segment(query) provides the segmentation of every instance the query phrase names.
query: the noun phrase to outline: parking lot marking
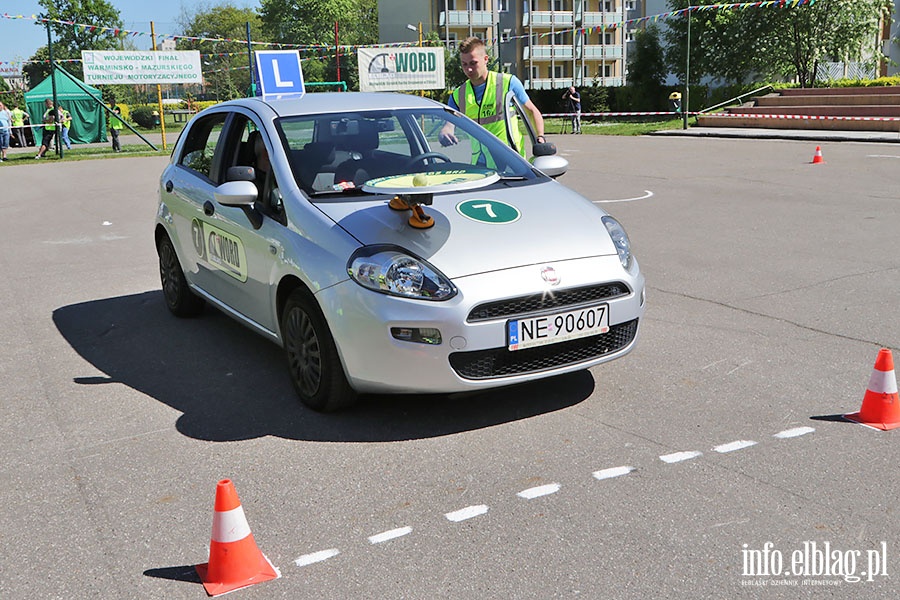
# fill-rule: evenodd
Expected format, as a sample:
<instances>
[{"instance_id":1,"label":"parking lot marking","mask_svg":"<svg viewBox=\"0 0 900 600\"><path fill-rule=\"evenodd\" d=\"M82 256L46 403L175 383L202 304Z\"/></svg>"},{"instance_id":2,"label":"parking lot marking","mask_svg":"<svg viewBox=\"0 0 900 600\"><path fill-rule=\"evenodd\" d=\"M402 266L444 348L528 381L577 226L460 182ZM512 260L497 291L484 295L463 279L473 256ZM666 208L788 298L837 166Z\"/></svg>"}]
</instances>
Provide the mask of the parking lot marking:
<instances>
[{"instance_id":1,"label":"parking lot marking","mask_svg":"<svg viewBox=\"0 0 900 600\"><path fill-rule=\"evenodd\" d=\"M609 203L628 202L640 200L650 198L655 194L649 190L645 190L645 194L642 196L629 198L617 199L603 200L599 200L591 201L594 203Z\"/></svg>"},{"instance_id":2,"label":"parking lot marking","mask_svg":"<svg viewBox=\"0 0 900 600\"><path fill-rule=\"evenodd\" d=\"M556 493L560 490L561 486L558 482L550 484L535 487L524 490L518 493L517 496L528 500Z\"/></svg>"},{"instance_id":3,"label":"parking lot marking","mask_svg":"<svg viewBox=\"0 0 900 600\"><path fill-rule=\"evenodd\" d=\"M323 561L338 555L341 552L337 549L329 549L304 555L296 559L294 562L296 566L301 567Z\"/></svg>"},{"instance_id":4,"label":"parking lot marking","mask_svg":"<svg viewBox=\"0 0 900 600\"><path fill-rule=\"evenodd\" d=\"M815 431L815 429L811 427L799 427L796 428L785 430L778 433L774 434L774 437L784 439L797 437L811 433Z\"/></svg>"},{"instance_id":5,"label":"parking lot marking","mask_svg":"<svg viewBox=\"0 0 900 600\"><path fill-rule=\"evenodd\" d=\"M697 451L684 451L660 456L659 458L663 461L670 464L689 460L701 456L703 452Z\"/></svg>"},{"instance_id":6,"label":"parking lot marking","mask_svg":"<svg viewBox=\"0 0 900 600\"><path fill-rule=\"evenodd\" d=\"M474 505L455 511L448 513L444 515L447 519L453 522L459 522L488 513L488 506L484 505Z\"/></svg>"},{"instance_id":7,"label":"parking lot marking","mask_svg":"<svg viewBox=\"0 0 900 600\"><path fill-rule=\"evenodd\" d=\"M738 440L736 441L716 446L714 450L720 453L727 453L743 449L757 444L757 442L748 440Z\"/></svg>"},{"instance_id":8,"label":"parking lot marking","mask_svg":"<svg viewBox=\"0 0 900 600\"><path fill-rule=\"evenodd\" d=\"M391 530L378 534L369 537L368 540L371 544L376 544L388 541L407 535L412 532L412 527L407 526Z\"/></svg>"},{"instance_id":9,"label":"parking lot marking","mask_svg":"<svg viewBox=\"0 0 900 600\"><path fill-rule=\"evenodd\" d=\"M617 467L609 468L594 472L592 476L598 480L608 479L625 475L634 471L636 467L628 466L621 466Z\"/></svg>"}]
</instances>

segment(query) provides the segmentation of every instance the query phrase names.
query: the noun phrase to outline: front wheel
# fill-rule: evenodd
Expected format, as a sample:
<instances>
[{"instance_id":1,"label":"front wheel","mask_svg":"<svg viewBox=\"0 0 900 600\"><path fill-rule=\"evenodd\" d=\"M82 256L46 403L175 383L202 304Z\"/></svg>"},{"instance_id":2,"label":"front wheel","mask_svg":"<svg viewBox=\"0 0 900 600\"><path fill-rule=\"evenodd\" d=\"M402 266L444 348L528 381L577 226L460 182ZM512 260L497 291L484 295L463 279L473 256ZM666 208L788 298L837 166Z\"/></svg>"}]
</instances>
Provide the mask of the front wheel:
<instances>
[{"instance_id":1,"label":"front wheel","mask_svg":"<svg viewBox=\"0 0 900 600\"><path fill-rule=\"evenodd\" d=\"M204 299L196 295L190 290L181 267L174 247L168 235L163 234L158 244L159 266L162 289L165 300L170 312L179 317L189 317L198 315L202 310L205 303Z\"/></svg>"},{"instance_id":2,"label":"front wheel","mask_svg":"<svg viewBox=\"0 0 900 600\"><path fill-rule=\"evenodd\" d=\"M356 394L347 381L336 347L324 317L314 299L302 289L296 289L288 298L281 319L281 330L292 383L301 401L310 408L317 411L328 412L351 405L356 399Z\"/></svg>"}]
</instances>

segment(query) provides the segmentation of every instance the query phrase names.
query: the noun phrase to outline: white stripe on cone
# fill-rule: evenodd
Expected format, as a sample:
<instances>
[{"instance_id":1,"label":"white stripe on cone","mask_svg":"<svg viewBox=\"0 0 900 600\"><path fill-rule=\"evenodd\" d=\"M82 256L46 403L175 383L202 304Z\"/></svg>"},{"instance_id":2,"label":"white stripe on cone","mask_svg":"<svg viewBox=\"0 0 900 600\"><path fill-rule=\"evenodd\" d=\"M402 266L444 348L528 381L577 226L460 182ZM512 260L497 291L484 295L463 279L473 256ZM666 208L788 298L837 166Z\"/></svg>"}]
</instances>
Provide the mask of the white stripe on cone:
<instances>
[{"instance_id":1,"label":"white stripe on cone","mask_svg":"<svg viewBox=\"0 0 900 600\"><path fill-rule=\"evenodd\" d=\"M219 512L214 512L212 535L212 541L222 543L227 543L239 541L247 537L251 532L241 505L238 507L229 511Z\"/></svg>"},{"instance_id":2,"label":"white stripe on cone","mask_svg":"<svg viewBox=\"0 0 900 600\"><path fill-rule=\"evenodd\" d=\"M888 371L881 371L875 368L870 378L867 389L872 392L887 394L897 394L898 390L895 372L894 370Z\"/></svg>"}]
</instances>

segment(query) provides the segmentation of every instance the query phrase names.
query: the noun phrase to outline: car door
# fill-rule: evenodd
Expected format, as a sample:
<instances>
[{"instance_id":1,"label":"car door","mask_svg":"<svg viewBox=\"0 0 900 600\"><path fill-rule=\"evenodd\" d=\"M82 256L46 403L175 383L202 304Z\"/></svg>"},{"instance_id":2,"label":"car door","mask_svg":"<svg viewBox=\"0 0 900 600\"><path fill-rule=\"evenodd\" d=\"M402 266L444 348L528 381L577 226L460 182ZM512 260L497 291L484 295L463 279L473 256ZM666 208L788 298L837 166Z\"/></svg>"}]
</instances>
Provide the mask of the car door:
<instances>
[{"instance_id":1,"label":"car door","mask_svg":"<svg viewBox=\"0 0 900 600\"><path fill-rule=\"evenodd\" d=\"M184 210L175 219L183 257L189 255L194 284L217 302L220 307L263 333L275 337L277 319L273 310L271 276L279 244L274 242L274 228L282 226L273 216L273 211L258 211L261 220L257 229L243 208L221 205L215 198L215 188L228 180L229 168L236 166L255 166L249 133L261 127L244 111L211 114L203 121L193 124L178 162L173 191L179 195Z\"/></svg>"}]
</instances>

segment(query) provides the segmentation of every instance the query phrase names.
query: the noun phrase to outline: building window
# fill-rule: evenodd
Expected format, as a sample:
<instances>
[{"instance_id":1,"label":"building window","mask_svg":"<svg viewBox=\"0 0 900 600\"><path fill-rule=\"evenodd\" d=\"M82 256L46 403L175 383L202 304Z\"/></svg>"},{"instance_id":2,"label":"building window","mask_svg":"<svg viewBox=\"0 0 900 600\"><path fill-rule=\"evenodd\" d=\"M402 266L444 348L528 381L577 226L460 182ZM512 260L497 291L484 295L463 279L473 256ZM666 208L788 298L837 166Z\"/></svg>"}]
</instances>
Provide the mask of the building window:
<instances>
[{"instance_id":1,"label":"building window","mask_svg":"<svg viewBox=\"0 0 900 600\"><path fill-rule=\"evenodd\" d=\"M614 43L613 40L613 33L609 32L605 32L603 35L603 44L606 45L611 45Z\"/></svg>"},{"instance_id":2,"label":"building window","mask_svg":"<svg viewBox=\"0 0 900 600\"><path fill-rule=\"evenodd\" d=\"M509 0L497 0L498 10L500 12L508 12L509 10Z\"/></svg>"},{"instance_id":3,"label":"building window","mask_svg":"<svg viewBox=\"0 0 900 600\"><path fill-rule=\"evenodd\" d=\"M604 12L613 12L614 8L613 9L614 4L613 0L602 0L601 11Z\"/></svg>"},{"instance_id":4,"label":"building window","mask_svg":"<svg viewBox=\"0 0 900 600\"><path fill-rule=\"evenodd\" d=\"M551 11L562 11L566 10L565 8L565 4L564 0L551 0Z\"/></svg>"},{"instance_id":5,"label":"building window","mask_svg":"<svg viewBox=\"0 0 900 600\"><path fill-rule=\"evenodd\" d=\"M552 66L552 73L551 77L557 79L561 79L564 75L563 66L559 65Z\"/></svg>"},{"instance_id":6,"label":"building window","mask_svg":"<svg viewBox=\"0 0 900 600\"><path fill-rule=\"evenodd\" d=\"M625 35L625 41L627 42L631 42L635 41L635 34L633 30L626 30Z\"/></svg>"},{"instance_id":7,"label":"building window","mask_svg":"<svg viewBox=\"0 0 900 600\"><path fill-rule=\"evenodd\" d=\"M636 10L636 1L634 0L626 0L625 3L625 9L628 11L632 11Z\"/></svg>"},{"instance_id":8,"label":"building window","mask_svg":"<svg viewBox=\"0 0 900 600\"><path fill-rule=\"evenodd\" d=\"M603 74L602 76L607 78L612 76L612 65L607 64L603 66Z\"/></svg>"},{"instance_id":9,"label":"building window","mask_svg":"<svg viewBox=\"0 0 900 600\"><path fill-rule=\"evenodd\" d=\"M539 66L535 65L533 65L530 69L530 77L533 81L540 78L540 70Z\"/></svg>"}]
</instances>

